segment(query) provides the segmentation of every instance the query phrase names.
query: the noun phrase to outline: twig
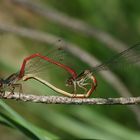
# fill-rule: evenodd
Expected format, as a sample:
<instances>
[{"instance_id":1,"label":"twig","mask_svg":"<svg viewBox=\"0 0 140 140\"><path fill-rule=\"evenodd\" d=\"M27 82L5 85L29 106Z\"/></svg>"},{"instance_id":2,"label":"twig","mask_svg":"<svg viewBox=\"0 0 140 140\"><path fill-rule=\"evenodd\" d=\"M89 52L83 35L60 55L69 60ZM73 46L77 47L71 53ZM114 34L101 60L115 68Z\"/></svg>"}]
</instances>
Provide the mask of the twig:
<instances>
[{"instance_id":1,"label":"twig","mask_svg":"<svg viewBox=\"0 0 140 140\"><path fill-rule=\"evenodd\" d=\"M5 96L0 98L3 99L11 99L19 101L28 102L40 103L51 104L70 104L75 105L73 104L78 105L86 104L93 105L127 105L140 104L140 97L130 97L126 98L122 97L118 98L72 98L60 96L43 96L28 94L20 94L20 96L19 97L19 93L15 93L12 95L9 96L11 97L7 97ZM10 94L8 93L10 92L6 92L6 95Z\"/></svg>"},{"instance_id":2,"label":"twig","mask_svg":"<svg viewBox=\"0 0 140 140\"><path fill-rule=\"evenodd\" d=\"M127 47L127 45L117 39L108 33L100 30L95 27L92 24L92 26L83 21L79 19L73 18L55 9L48 7L50 6L44 5L36 1L28 0L9 0L12 2L22 6L26 8L26 10L28 9L33 12L38 14L49 20L67 28L69 28L75 32L82 33L87 36L95 38L101 42L105 44L112 49L112 48L118 52L125 50Z\"/></svg>"}]
</instances>

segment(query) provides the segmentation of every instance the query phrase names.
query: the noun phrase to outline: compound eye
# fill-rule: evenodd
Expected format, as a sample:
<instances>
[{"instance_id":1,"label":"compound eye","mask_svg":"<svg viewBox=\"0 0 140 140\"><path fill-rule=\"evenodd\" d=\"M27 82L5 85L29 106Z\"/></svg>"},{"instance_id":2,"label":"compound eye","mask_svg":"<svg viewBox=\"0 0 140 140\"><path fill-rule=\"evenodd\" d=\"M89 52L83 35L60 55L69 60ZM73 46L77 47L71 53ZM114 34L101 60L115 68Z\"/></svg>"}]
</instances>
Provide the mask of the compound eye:
<instances>
[{"instance_id":1,"label":"compound eye","mask_svg":"<svg viewBox=\"0 0 140 140\"><path fill-rule=\"evenodd\" d=\"M73 79L71 78L69 78L67 82L70 86L71 85L73 84Z\"/></svg>"},{"instance_id":2,"label":"compound eye","mask_svg":"<svg viewBox=\"0 0 140 140\"><path fill-rule=\"evenodd\" d=\"M72 79L70 77L66 82L66 86L71 86L72 84Z\"/></svg>"}]
</instances>

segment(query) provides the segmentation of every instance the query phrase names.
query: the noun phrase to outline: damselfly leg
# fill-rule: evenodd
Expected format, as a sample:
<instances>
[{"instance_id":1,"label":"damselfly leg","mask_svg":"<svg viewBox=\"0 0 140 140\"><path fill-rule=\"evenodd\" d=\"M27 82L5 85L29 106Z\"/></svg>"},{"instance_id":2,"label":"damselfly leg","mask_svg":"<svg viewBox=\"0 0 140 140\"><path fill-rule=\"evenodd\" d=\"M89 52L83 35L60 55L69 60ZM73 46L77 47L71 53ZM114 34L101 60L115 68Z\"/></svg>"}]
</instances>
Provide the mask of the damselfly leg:
<instances>
[{"instance_id":1,"label":"damselfly leg","mask_svg":"<svg viewBox=\"0 0 140 140\"><path fill-rule=\"evenodd\" d=\"M97 85L97 83L95 77L93 76L91 71L89 70L85 70L85 71L79 74L76 79L72 78L72 77L68 79L66 85L69 86L73 87L74 90L73 97L79 97L79 94L77 94L77 87L81 88L81 90L82 88L84 92L81 96L80 94L80 97L89 97L94 90L96 89ZM87 87L91 86L90 87L90 88ZM89 89L91 90L88 90Z\"/></svg>"}]
</instances>

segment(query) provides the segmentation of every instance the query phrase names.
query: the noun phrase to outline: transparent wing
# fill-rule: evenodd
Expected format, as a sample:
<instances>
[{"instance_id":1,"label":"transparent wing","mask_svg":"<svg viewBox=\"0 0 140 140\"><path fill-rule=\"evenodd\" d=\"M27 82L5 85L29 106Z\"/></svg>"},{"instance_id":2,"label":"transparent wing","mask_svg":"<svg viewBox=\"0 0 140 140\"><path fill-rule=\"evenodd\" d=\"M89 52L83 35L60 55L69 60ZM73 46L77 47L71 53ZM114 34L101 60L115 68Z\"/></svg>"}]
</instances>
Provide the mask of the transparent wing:
<instances>
[{"instance_id":1,"label":"transparent wing","mask_svg":"<svg viewBox=\"0 0 140 140\"><path fill-rule=\"evenodd\" d=\"M26 66L26 68L25 72L28 73L34 73L34 74L42 71L49 68L55 67L57 66L45 60L40 58L41 57L37 57L32 59L31 59ZM65 54L63 49L59 47L60 48L55 48L48 51L47 52L46 54L43 53L39 53L42 55L52 59L52 60L56 61L60 63L63 63Z\"/></svg>"},{"instance_id":2,"label":"transparent wing","mask_svg":"<svg viewBox=\"0 0 140 140\"><path fill-rule=\"evenodd\" d=\"M129 48L114 56L112 58L97 66L92 68L91 70L95 72L98 71L112 69L121 68L126 69L124 68L130 67L135 64L138 64L139 66L140 62L140 44L137 44Z\"/></svg>"},{"instance_id":3,"label":"transparent wing","mask_svg":"<svg viewBox=\"0 0 140 140\"><path fill-rule=\"evenodd\" d=\"M56 48L57 47L50 46L52 47L48 47L44 46L46 47L42 49L43 48L36 48L32 54L36 53L40 53L43 56L45 56L51 59L60 63L63 63L64 61L64 57L65 55L63 45L62 43L64 43L60 40L56 40L58 41L54 43L54 46L57 42L57 46L60 46ZM56 68L55 67L57 66L51 63L46 61L46 60L39 58L41 57L36 57L28 61L27 65L26 63L25 71L26 75L28 73L35 73L33 74L41 72L43 72L41 71L52 67Z\"/></svg>"}]
</instances>

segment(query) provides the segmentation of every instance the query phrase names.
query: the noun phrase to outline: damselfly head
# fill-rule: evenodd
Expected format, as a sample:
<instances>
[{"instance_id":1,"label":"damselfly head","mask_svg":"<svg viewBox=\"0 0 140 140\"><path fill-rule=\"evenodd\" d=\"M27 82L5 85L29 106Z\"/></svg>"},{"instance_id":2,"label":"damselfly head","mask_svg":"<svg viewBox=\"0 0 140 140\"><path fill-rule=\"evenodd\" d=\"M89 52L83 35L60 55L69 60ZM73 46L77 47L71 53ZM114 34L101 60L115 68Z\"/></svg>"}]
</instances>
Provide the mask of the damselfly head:
<instances>
[{"instance_id":1,"label":"damselfly head","mask_svg":"<svg viewBox=\"0 0 140 140\"><path fill-rule=\"evenodd\" d=\"M66 86L72 86L74 82L74 81L73 77L70 77L66 82Z\"/></svg>"}]
</instances>

